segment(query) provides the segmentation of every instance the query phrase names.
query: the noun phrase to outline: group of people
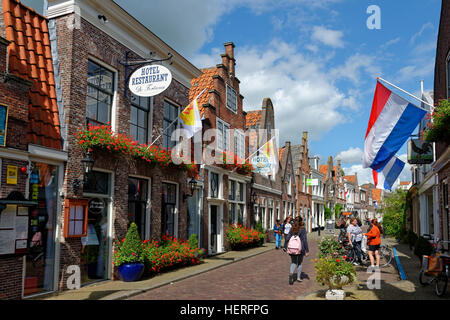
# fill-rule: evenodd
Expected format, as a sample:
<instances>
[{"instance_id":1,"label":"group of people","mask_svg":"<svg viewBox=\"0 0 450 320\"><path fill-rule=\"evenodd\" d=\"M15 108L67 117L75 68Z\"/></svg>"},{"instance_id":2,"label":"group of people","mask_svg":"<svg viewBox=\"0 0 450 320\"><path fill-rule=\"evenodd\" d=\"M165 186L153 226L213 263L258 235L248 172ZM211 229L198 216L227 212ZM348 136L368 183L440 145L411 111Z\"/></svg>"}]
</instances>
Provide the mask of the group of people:
<instances>
[{"instance_id":1,"label":"group of people","mask_svg":"<svg viewBox=\"0 0 450 320\"><path fill-rule=\"evenodd\" d=\"M380 263L380 253L379 253L381 242L381 236L384 232L381 225L377 219L372 219L367 233L363 233L361 227L362 225L359 219L355 218L352 218L349 225L347 226L341 222L340 228L344 229L350 245L354 250L356 254L358 261L353 263L356 265L361 264L361 246L363 238L363 235L367 237L367 252L371 263L371 267L379 267Z\"/></svg>"},{"instance_id":2,"label":"group of people","mask_svg":"<svg viewBox=\"0 0 450 320\"><path fill-rule=\"evenodd\" d=\"M305 225L301 216L297 216L294 220L293 216L288 216L282 224L279 218L273 228L276 242L275 247L289 253L291 260L289 279L289 284L292 285L295 281L302 282L302 266L303 258L309 255L309 250ZM383 234L383 228L377 219L372 219L367 233L363 233L361 226L363 225L360 220L356 218L351 218L348 225L346 219L341 219L337 224L345 234L350 244L356 253L358 261L355 265L361 264L361 245L364 234L367 238L368 253L371 264L371 267L379 267L380 263L380 256L381 234ZM288 248L290 241L295 236L295 241L299 242L299 246L300 250L294 254ZM284 236L284 246L280 245Z\"/></svg>"},{"instance_id":3,"label":"group of people","mask_svg":"<svg viewBox=\"0 0 450 320\"><path fill-rule=\"evenodd\" d=\"M289 253L291 260L289 279L289 284L292 285L295 281L302 282L302 266L303 258L309 255L309 250L305 225L301 216L298 216L294 219L291 215L285 219L283 224L278 218L273 229L275 234L276 246L277 250L281 248L285 252ZM288 245L293 237L297 241L299 242L299 251L294 253L290 251L288 252ZM282 236L285 239L283 248L281 245Z\"/></svg>"}]
</instances>

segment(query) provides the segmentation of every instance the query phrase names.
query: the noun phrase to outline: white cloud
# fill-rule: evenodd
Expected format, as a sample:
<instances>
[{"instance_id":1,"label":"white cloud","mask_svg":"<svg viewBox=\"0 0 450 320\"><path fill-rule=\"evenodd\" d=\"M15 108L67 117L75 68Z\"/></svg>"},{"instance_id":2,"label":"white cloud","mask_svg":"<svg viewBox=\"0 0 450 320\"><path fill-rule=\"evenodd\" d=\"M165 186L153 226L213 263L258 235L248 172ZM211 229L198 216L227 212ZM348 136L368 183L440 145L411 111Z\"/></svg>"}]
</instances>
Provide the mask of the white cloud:
<instances>
[{"instance_id":1,"label":"white cloud","mask_svg":"<svg viewBox=\"0 0 450 320\"><path fill-rule=\"evenodd\" d=\"M354 85L361 83L363 73L374 79L381 74L381 68L376 64L376 57L363 54L357 53L349 57L346 61L344 65L335 68L330 71L333 77L337 79L347 79L353 82Z\"/></svg>"},{"instance_id":2,"label":"white cloud","mask_svg":"<svg viewBox=\"0 0 450 320\"><path fill-rule=\"evenodd\" d=\"M410 40L410 44L414 44L417 38L421 37L425 30L429 29L434 30L435 28L431 22L428 22L421 27L420 31L416 33L412 36Z\"/></svg>"},{"instance_id":3,"label":"white cloud","mask_svg":"<svg viewBox=\"0 0 450 320\"><path fill-rule=\"evenodd\" d=\"M336 156L336 159L340 159L341 160L343 164L361 163L363 152L360 148L356 148L350 147L349 149L341 152Z\"/></svg>"},{"instance_id":4,"label":"white cloud","mask_svg":"<svg viewBox=\"0 0 450 320\"><path fill-rule=\"evenodd\" d=\"M311 38L316 41L318 41L328 46L330 46L334 48L340 48L344 47L344 43L342 39L343 35L343 32L335 30L328 29L324 27L320 26L316 26L313 28L313 32Z\"/></svg>"},{"instance_id":5,"label":"white cloud","mask_svg":"<svg viewBox=\"0 0 450 320\"><path fill-rule=\"evenodd\" d=\"M399 37L396 38L388 41L379 48L383 49L386 49L391 46L399 42L402 39Z\"/></svg>"}]
</instances>

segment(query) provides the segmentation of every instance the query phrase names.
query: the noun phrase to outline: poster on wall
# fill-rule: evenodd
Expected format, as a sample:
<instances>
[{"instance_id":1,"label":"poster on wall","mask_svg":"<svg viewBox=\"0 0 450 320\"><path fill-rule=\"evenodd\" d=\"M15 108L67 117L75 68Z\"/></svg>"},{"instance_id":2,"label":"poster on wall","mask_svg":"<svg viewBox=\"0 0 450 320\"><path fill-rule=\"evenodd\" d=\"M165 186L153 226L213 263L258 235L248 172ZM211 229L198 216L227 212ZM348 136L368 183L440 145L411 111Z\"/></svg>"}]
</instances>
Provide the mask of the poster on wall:
<instances>
[{"instance_id":1,"label":"poster on wall","mask_svg":"<svg viewBox=\"0 0 450 320\"><path fill-rule=\"evenodd\" d=\"M12 166L8 165L7 168L7 184L11 184L15 185L17 184L18 174L18 167L16 166Z\"/></svg>"},{"instance_id":2,"label":"poster on wall","mask_svg":"<svg viewBox=\"0 0 450 320\"><path fill-rule=\"evenodd\" d=\"M6 144L6 138L7 126L8 112L8 108L5 106L1 106L0 104L0 146L3 146L3 148Z\"/></svg>"}]
</instances>

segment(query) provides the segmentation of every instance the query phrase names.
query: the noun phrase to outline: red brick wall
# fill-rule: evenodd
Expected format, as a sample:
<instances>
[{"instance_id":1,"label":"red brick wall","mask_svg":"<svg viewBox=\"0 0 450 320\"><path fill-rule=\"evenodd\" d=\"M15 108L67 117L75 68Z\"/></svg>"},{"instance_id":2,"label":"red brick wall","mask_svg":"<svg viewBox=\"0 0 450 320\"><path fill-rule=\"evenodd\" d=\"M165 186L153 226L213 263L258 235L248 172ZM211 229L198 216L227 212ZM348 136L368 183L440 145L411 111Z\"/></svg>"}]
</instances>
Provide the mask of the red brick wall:
<instances>
[{"instance_id":1,"label":"red brick wall","mask_svg":"<svg viewBox=\"0 0 450 320\"><path fill-rule=\"evenodd\" d=\"M81 18L81 29L69 30L66 26L67 19L71 19L71 15L57 18L58 51L60 59L60 67L64 105L68 127L69 160L66 165L64 187L67 197L81 197L81 191L75 196L72 189L72 183L74 179L84 180L81 162L85 155L84 151L77 144L74 135L86 122L86 99L88 58L92 56L109 66L117 70L116 127L116 132L129 136L130 124L130 103L129 98L124 96L125 68L117 62L124 59L125 54L129 49L94 26ZM151 225L150 234L153 239L159 240L161 236L161 196L162 181L170 181L179 184L179 205L178 236L185 240L187 236L187 227L186 206L183 201L182 196L186 189L187 174L183 171L175 170L162 170L158 168L151 168L147 165L138 161L128 161L123 157L109 153L96 151L93 155L96 167L114 172L113 200L113 239L122 239L127 231L128 213L128 175L137 175L151 178ZM153 138L157 137L162 131L163 122L164 98L168 98L182 107L187 106L189 89L174 79L168 89L154 98L153 111ZM60 288L63 290L66 277L65 272L68 265L80 263L80 254L81 244L79 239L70 239L61 244L61 263ZM132 53L131 59L141 58ZM162 138L155 144L162 145ZM64 212L59 223L63 224Z\"/></svg>"},{"instance_id":2,"label":"red brick wall","mask_svg":"<svg viewBox=\"0 0 450 320\"><path fill-rule=\"evenodd\" d=\"M23 256L11 256L7 257L0 257L0 300L17 300L21 299L22 294L23 264Z\"/></svg>"}]
</instances>

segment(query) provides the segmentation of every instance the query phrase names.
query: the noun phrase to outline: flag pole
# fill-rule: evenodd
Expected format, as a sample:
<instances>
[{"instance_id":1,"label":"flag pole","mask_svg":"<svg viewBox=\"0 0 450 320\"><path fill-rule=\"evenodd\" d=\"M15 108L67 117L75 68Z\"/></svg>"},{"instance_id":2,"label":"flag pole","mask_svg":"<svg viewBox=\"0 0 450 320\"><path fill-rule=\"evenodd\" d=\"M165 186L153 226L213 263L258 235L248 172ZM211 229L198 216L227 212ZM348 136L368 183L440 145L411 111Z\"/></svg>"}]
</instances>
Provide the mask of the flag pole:
<instances>
[{"instance_id":1,"label":"flag pole","mask_svg":"<svg viewBox=\"0 0 450 320\"><path fill-rule=\"evenodd\" d=\"M391 83L384 79L380 77L377 77L377 79L382 81L391 86L397 89L410 96L426 105L431 106L429 107L434 108L434 106L428 103L406 91ZM417 107L428 112L428 113L431 112L426 109L418 106L415 107Z\"/></svg>"},{"instance_id":2,"label":"flag pole","mask_svg":"<svg viewBox=\"0 0 450 320\"><path fill-rule=\"evenodd\" d=\"M151 144L146 150L147 150L159 140L164 132L170 128L178 119L179 114L173 122L168 125L163 131ZM206 89L206 88L201 91L201 93L192 101L196 100L203 94Z\"/></svg>"}]
</instances>

